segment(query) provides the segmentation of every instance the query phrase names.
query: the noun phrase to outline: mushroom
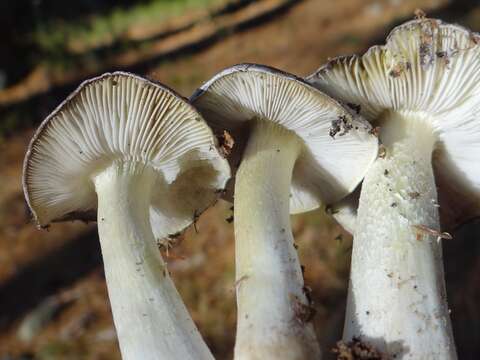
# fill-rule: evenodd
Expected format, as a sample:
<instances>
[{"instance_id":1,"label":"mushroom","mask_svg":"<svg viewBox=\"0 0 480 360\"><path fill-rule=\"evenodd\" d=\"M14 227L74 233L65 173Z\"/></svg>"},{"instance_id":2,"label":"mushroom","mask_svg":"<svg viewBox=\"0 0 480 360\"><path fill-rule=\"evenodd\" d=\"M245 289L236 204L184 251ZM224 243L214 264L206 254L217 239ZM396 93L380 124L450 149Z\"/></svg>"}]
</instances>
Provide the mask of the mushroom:
<instances>
[{"instance_id":1,"label":"mushroom","mask_svg":"<svg viewBox=\"0 0 480 360\"><path fill-rule=\"evenodd\" d=\"M480 148L479 116L480 98L480 37L464 28L433 19L421 18L406 23L394 29L388 37L385 46L373 46L361 57L351 56L335 58L308 78L313 85L343 102L357 104L361 114L376 126L384 149L383 154L370 169L363 181L354 236L350 285L344 335L344 340L360 337L372 342L385 353L398 358L403 355L417 359L454 359L456 355L446 299L442 257L441 239L451 237L440 230L439 203L443 229L447 231L463 220L480 215L480 167L476 165Z\"/></svg>"},{"instance_id":2,"label":"mushroom","mask_svg":"<svg viewBox=\"0 0 480 360\"><path fill-rule=\"evenodd\" d=\"M212 355L200 335L177 291L156 245L154 232L159 238L186 228L197 215L215 202L219 188L223 188L229 176L229 165L219 154L213 134L198 112L181 97L164 86L128 73L114 72L86 81L46 118L34 135L25 157L23 181L25 196L34 218L41 228L52 222L75 219L89 220L97 218L99 234L110 301L123 359L212 359Z\"/></svg>"},{"instance_id":3,"label":"mushroom","mask_svg":"<svg viewBox=\"0 0 480 360\"><path fill-rule=\"evenodd\" d=\"M367 168L375 159L377 152L377 139L369 133L370 125L355 116L334 100L294 76L269 67L252 64L240 64L222 71L196 91L191 100L207 121L217 132L222 133L225 129L233 135L237 142L231 155L231 162L235 168L241 161L236 173L234 209L234 223L236 243L237 317L236 359L312 359L320 357L320 351L311 321L313 311L304 292L304 282L292 235L289 214L305 212L317 208L321 202L333 202L348 194L361 181Z\"/></svg>"}]
</instances>

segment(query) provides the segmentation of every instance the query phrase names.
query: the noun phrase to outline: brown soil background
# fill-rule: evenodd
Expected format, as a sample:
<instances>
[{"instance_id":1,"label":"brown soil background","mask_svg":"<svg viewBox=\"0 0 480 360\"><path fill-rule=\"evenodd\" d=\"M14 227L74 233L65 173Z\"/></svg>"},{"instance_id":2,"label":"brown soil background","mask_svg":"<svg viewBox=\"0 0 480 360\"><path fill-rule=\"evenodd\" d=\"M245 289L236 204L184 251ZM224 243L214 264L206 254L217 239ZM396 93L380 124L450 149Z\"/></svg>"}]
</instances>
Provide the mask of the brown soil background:
<instances>
[{"instance_id":1,"label":"brown soil background","mask_svg":"<svg viewBox=\"0 0 480 360\"><path fill-rule=\"evenodd\" d=\"M78 223L55 224L47 231L38 231L31 222L24 203L21 185L22 162L26 147L33 131L33 126L27 125L7 134L0 143L0 359L120 359L109 306L95 226ZM480 30L480 6L468 1L426 0L307 0L299 1L285 11L260 24L235 32L202 49L169 59L149 62L143 73L169 85L187 97L204 81L223 68L242 61L267 64L303 76L312 72L330 57L364 51L371 45L382 42L389 30L397 24L412 17L415 8L422 8L431 16L463 24L476 31ZM198 222L198 233L189 228L178 246L169 253L168 262L177 286L201 332L218 359L231 359L235 332L234 255L233 225L224 220L230 216L229 204L221 202L205 213ZM351 237L320 210L292 218L292 225L301 260L306 269L305 282L311 287L316 310L315 327L326 354L341 335L351 246ZM471 224L460 229L453 240L444 245L449 300L460 359L480 359L480 265L479 224ZM29 341L20 341L17 328L27 316L46 303L49 298L62 304ZM38 123L63 95L55 90L56 82L46 82L52 85L42 86L43 97L24 123L31 124ZM27 90L23 100L12 107L23 107L31 99ZM45 81L46 74L36 81Z\"/></svg>"}]
</instances>

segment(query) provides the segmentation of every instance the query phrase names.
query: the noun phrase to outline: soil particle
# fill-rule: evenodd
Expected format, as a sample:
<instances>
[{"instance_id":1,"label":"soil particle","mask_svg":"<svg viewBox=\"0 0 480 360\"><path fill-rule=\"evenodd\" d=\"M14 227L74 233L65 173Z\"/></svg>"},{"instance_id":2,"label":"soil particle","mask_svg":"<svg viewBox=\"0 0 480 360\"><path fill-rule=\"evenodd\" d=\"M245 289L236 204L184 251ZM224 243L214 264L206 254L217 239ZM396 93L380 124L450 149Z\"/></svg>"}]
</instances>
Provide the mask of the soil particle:
<instances>
[{"instance_id":1,"label":"soil particle","mask_svg":"<svg viewBox=\"0 0 480 360\"><path fill-rule=\"evenodd\" d=\"M437 58L442 59L444 62L445 66L448 66L450 63L450 59L451 55L446 51L437 51L436 54Z\"/></svg>"},{"instance_id":2,"label":"soil particle","mask_svg":"<svg viewBox=\"0 0 480 360\"><path fill-rule=\"evenodd\" d=\"M421 24L420 44L419 49L420 63L423 70L427 70L433 63L435 59L435 56L433 44L433 38L434 32L438 26L437 22L435 20L425 19Z\"/></svg>"},{"instance_id":3,"label":"soil particle","mask_svg":"<svg viewBox=\"0 0 480 360\"><path fill-rule=\"evenodd\" d=\"M409 192L408 194L411 199L417 199L419 198L421 194L418 192Z\"/></svg>"},{"instance_id":4,"label":"soil particle","mask_svg":"<svg viewBox=\"0 0 480 360\"><path fill-rule=\"evenodd\" d=\"M332 350L332 353L336 354L336 360L385 360L388 358L383 355L371 345L362 341L358 338L354 338L349 342L339 341L336 345Z\"/></svg>"},{"instance_id":5,"label":"soil particle","mask_svg":"<svg viewBox=\"0 0 480 360\"><path fill-rule=\"evenodd\" d=\"M295 317L295 318L299 323L303 325L312 321L316 313L316 311L312 306L302 303L300 299L296 296L292 295L293 301L293 309Z\"/></svg>"},{"instance_id":6,"label":"soil particle","mask_svg":"<svg viewBox=\"0 0 480 360\"><path fill-rule=\"evenodd\" d=\"M381 128L378 126L374 127L369 131L370 134L375 136L378 137L380 133Z\"/></svg>"},{"instance_id":7,"label":"soil particle","mask_svg":"<svg viewBox=\"0 0 480 360\"><path fill-rule=\"evenodd\" d=\"M411 68L411 64L408 62L400 62L396 64L395 64L389 73L389 76L393 78L397 78L401 76L404 72L410 70Z\"/></svg>"},{"instance_id":8,"label":"soil particle","mask_svg":"<svg viewBox=\"0 0 480 360\"><path fill-rule=\"evenodd\" d=\"M313 304L313 300L311 295L312 291L312 288L308 286L304 285L306 286L303 286L302 290L305 295L310 306Z\"/></svg>"},{"instance_id":9,"label":"soil particle","mask_svg":"<svg viewBox=\"0 0 480 360\"><path fill-rule=\"evenodd\" d=\"M331 122L331 126L329 131L329 135L333 138L335 138L335 135L341 131L341 120L337 119Z\"/></svg>"},{"instance_id":10,"label":"soil particle","mask_svg":"<svg viewBox=\"0 0 480 360\"><path fill-rule=\"evenodd\" d=\"M386 156L387 151L384 145L380 145L378 153L378 157L384 159Z\"/></svg>"},{"instance_id":11,"label":"soil particle","mask_svg":"<svg viewBox=\"0 0 480 360\"><path fill-rule=\"evenodd\" d=\"M347 134L353 127L353 125L347 120L346 116L342 115L338 119L334 120L331 122L331 126L329 131L329 135L333 138L338 134L338 136L343 136Z\"/></svg>"},{"instance_id":12,"label":"soil particle","mask_svg":"<svg viewBox=\"0 0 480 360\"><path fill-rule=\"evenodd\" d=\"M420 20L425 19L427 15L426 15L425 11L424 11L421 9L418 8L414 10L414 13L415 19Z\"/></svg>"},{"instance_id":13,"label":"soil particle","mask_svg":"<svg viewBox=\"0 0 480 360\"><path fill-rule=\"evenodd\" d=\"M220 144L220 149L222 153L225 157L228 157L232 152L235 142L233 138L229 132L225 130L224 130L222 135L218 136L219 146Z\"/></svg>"}]
</instances>

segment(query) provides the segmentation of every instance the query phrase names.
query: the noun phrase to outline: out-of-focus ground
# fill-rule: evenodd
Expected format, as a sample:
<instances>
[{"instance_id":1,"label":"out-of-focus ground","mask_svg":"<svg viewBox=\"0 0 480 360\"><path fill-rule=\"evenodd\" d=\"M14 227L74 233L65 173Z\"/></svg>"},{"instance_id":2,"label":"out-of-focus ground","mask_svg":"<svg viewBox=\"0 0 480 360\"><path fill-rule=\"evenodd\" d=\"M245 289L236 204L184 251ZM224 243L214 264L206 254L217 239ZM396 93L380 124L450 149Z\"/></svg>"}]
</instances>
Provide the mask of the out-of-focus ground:
<instances>
[{"instance_id":1,"label":"out-of-focus ground","mask_svg":"<svg viewBox=\"0 0 480 360\"><path fill-rule=\"evenodd\" d=\"M383 41L389 29L412 16L415 8L422 8L430 15L480 30L480 5L469 1L425 0L309 0L299 1L277 0L239 1L211 0L173 1L157 0L112 10L106 5L95 15L82 8L76 14L56 12L49 21L39 22L31 29L19 20L18 27L4 31L6 51L13 49L19 54L3 56L0 67L0 141L0 359L120 359L112 322L95 225L78 223L55 224L47 231L38 231L31 222L24 203L21 185L22 160L34 128L81 80L102 72L117 69L136 71L165 83L187 96L204 81L223 68L242 61L264 63L302 76L310 73L330 57L364 51L371 45ZM189 229L178 246L169 252L167 259L176 284L201 332L218 359L231 359L235 330L234 255L233 225L224 220L231 215L230 205L222 201L202 216L197 225L199 232ZM310 287L317 312L314 320L317 332L326 354L341 335L352 238L320 210L292 218L292 227L305 273L306 284ZM460 229L445 246L447 283L451 313L460 359L479 359L480 355L480 265L479 223ZM46 16L38 2L33 2L33 15ZM15 19L7 18L4 28L16 23ZM35 46L34 53L28 52L28 46Z\"/></svg>"}]
</instances>

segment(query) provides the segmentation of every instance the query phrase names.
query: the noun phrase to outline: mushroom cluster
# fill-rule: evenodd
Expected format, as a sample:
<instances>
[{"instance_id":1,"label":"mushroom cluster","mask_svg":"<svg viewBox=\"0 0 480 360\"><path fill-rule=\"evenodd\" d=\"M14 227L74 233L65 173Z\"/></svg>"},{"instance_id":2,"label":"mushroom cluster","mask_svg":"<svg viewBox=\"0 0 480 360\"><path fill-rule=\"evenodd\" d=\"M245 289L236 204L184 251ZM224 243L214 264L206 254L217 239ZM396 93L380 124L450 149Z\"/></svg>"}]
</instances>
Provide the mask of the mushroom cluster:
<instances>
[{"instance_id":1,"label":"mushroom cluster","mask_svg":"<svg viewBox=\"0 0 480 360\"><path fill-rule=\"evenodd\" d=\"M441 239L451 238L450 229L480 214L480 166L473 166L480 150L479 112L480 108L480 37L461 27L422 17L393 29L385 45L370 48L365 55L335 58L304 80L271 67L246 63L225 69L197 89L188 101L164 85L126 72L108 73L82 83L40 126L27 149L23 179L25 197L37 224L43 228L53 222L70 220L97 221L109 297L123 359L213 359L211 353L197 329L173 283L156 243L187 228L220 197L234 203L237 321L234 359L321 359L321 350L311 321L313 313L291 231L290 214L310 211L323 205L355 237L343 341L367 342L386 358L457 359L451 328L443 274ZM231 140L221 148L217 139L221 134Z\"/></svg>"}]
</instances>

